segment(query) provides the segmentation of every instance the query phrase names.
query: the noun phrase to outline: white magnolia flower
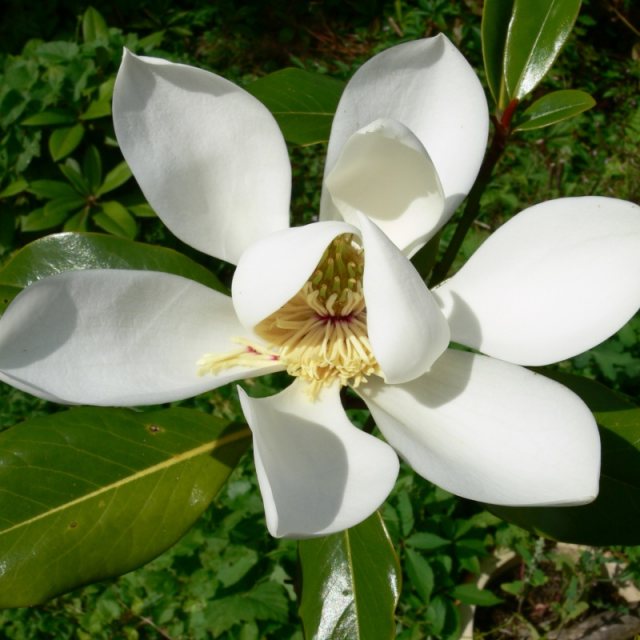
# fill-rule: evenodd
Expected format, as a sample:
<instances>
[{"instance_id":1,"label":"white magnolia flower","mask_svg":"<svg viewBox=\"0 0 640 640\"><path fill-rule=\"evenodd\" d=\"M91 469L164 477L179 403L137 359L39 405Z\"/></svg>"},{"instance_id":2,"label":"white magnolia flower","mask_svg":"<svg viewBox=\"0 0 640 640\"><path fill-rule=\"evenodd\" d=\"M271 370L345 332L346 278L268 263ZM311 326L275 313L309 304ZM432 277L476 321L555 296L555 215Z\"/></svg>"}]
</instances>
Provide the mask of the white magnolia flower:
<instances>
[{"instance_id":1,"label":"white magnolia flower","mask_svg":"<svg viewBox=\"0 0 640 640\"><path fill-rule=\"evenodd\" d=\"M531 207L500 228L455 276L430 293L408 259L449 217L474 182L487 143L487 104L473 70L445 37L397 45L371 59L350 80L338 108L329 145L320 223L289 229L290 169L285 144L274 119L259 102L235 85L207 71L126 53L114 89L114 123L120 147L151 204L176 236L205 253L237 264L231 298L175 275L148 271L106 270L67 272L37 282L19 294L0 321L0 371L14 385L46 398L98 405L135 405L179 400L239 379L285 370L295 379L289 387L271 398L255 399L240 390L243 409L254 436L254 455L270 532L277 536L318 536L352 526L375 510L391 490L398 471L397 451L421 475L455 493L476 500L509 505L546 505L584 503L597 495L600 451L596 424L584 403L568 389L518 365L541 365L570 357L602 341L626 322L640 305L640 208L628 202L592 197L557 200ZM340 389L351 385L366 403L389 445L351 425L340 403ZM493 356L446 348L451 340Z\"/></svg>"}]
</instances>

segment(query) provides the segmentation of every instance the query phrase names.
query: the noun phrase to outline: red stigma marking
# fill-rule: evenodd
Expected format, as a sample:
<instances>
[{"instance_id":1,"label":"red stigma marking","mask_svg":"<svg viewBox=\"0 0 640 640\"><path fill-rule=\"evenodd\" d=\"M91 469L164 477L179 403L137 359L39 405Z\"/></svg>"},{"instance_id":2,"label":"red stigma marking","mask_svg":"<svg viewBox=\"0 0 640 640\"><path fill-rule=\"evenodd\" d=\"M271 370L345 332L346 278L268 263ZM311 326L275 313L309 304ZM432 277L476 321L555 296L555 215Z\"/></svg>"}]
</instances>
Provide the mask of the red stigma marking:
<instances>
[{"instance_id":1,"label":"red stigma marking","mask_svg":"<svg viewBox=\"0 0 640 640\"><path fill-rule=\"evenodd\" d=\"M324 324L330 324L334 325L339 324L349 324L353 318L353 314L349 314L345 316L339 316L323 315L317 314L317 318Z\"/></svg>"},{"instance_id":2,"label":"red stigma marking","mask_svg":"<svg viewBox=\"0 0 640 640\"><path fill-rule=\"evenodd\" d=\"M246 348L246 352L249 353L254 354L258 354L257 350L250 346L247 346Z\"/></svg>"},{"instance_id":3,"label":"red stigma marking","mask_svg":"<svg viewBox=\"0 0 640 640\"><path fill-rule=\"evenodd\" d=\"M281 358L277 355L271 355L269 359L273 361L277 361Z\"/></svg>"}]
</instances>

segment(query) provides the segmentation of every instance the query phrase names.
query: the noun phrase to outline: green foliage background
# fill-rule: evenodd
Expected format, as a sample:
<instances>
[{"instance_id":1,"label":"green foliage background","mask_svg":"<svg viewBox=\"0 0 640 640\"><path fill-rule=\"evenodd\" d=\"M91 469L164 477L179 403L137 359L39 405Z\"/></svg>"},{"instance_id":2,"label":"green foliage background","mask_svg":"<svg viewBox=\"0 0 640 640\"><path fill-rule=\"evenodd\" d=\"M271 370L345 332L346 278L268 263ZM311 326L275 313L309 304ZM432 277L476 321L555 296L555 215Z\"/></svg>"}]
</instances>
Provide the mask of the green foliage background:
<instances>
[{"instance_id":1,"label":"green foliage background","mask_svg":"<svg viewBox=\"0 0 640 640\"><path fill-rule=\"evenodd\" d=\"M483 76L480 43L481 2L438 0L294 3L174 2L94 2L105 22L87 23L85 1L26 4L8 0L0 30L0 255L4 261L18 248L54 230L89 229L177 248L228 280L228 270L178 242L157 220L121 162L110 119L110 92L123 47L208 68L245 86L267 73L289 65L344 80L369 56L398 42L445 32ZM13 639L54 638L222 638L242 640L303 637L297 613L300 587L296 543L271 539L266 530L252 459L247 455L209 509L180 543L147 566L118 579L86 587L38 607L0 612L1 637ZM640 202L640 104L638 100L640 77L639 11L632 2L585 1L577 26L559 60L539 90L579 88L592 93L598 104L593 110L548 129L516 134L480 204L482 213L464 244L458 267L497 226L528 205L555 197L597 193ZM527 590L546 583L543 567L555 563L563 581L554 601L554 616L537 626L540 632L566 625L588 611L613 605L590 597L605 559L602 551L586 551L576 561L561 560L551 547L515 526L504 523L477 504L458 499L405 470L382 513L401 561L404 579L397 619L398 638L456 638L460 630L459 601L491 606L503 598L524 602ZM587 375L637 400L640 396L640 318L635 318L612 339L558 368ZM318 211L324 145L290 147L294 170L293 219L308 222ZM531 586L515 583L490 597L468 586L497 545L518 550ZM44 415L61 409L2 385L0 429L32 416ZM234 391L225 388L182 404L237 421L242 418ZM613 549L613 559L627 562L626 577L640 577L639 549ZM253 395L271 393L280 380L251 381ZM353 420L362 423L365 413L354 404Z\"/></svg>"}]
</instances>

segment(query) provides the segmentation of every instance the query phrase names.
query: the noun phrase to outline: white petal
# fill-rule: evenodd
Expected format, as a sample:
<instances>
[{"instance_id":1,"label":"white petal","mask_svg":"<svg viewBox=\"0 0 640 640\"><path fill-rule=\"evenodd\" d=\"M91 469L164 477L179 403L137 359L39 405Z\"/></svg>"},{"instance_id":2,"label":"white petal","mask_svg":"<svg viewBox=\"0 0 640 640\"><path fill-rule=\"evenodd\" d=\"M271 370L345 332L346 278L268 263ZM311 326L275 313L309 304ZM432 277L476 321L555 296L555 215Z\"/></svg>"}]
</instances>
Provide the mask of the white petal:
<instances>
[{"instance_id":1,"label":"white petal","mask_svg":"<svg viewBox=\"0 0 640 640\"><path fill-rule=\"evenodd\" d=\"M114 88L113 111L115 131L122 151L145 195L160 217L177 237L201 251L235 263L244 249L257 239L274 231L288 226L291 174L286 146L274 118L259 101L229 81L203 70L184 65L137 57L126 50Z\"/></svg>"},{"instance_id":2,"label":"white petal","mask_svg":"<svg viewBox=\"0 0 640 640\"><path fill-rule=\"evenodd\" d=\"M316 268L326 248L336 236L347 233L357 233L356 228L341 222L323 222L288 229L277 232L255 243L243 254L235 272L232 285L232 296L237 315L245 327L252 328L295 296Z\"/></svg>"},{"instance_id":3,"label":"white petal","mask_svg":"<svg viewBox=\"0 0 640 640\"><path fill-rule=\"evenodd\" d=\"M435 166L446 198L445 213L450 216L473 185L484 155L488 132L488 108L482 87L473 69L445 36L440 35L433 38L400 44L378 54L361 67L347 85L338 107L331 132L325 175L328 176L336 164L344 146L355 131L380 118L390 118L400 122L410 129L423 144ZM322 205L322 216L326 215L329 204L325 193Z\"/></svg>"},{"instance_id":4,"label":"white petal","mask_svg":"<svg viewBox=\"0 0 640 640\"><path fill-rule=\"evenodd\" d=\"M254 368L232 368L213 375L199 376L197 362L205 353L225 353L241 348L230 340L235 337L249 337L236 319L230 298L199 284L179 276L149 271L88 270L62 273L36 282L17 296L0 320L0 369L8 381L46 399L57 398L65 402L100 405L122 405L153 404L186 398L234 380L283 369L273 364Z\"/></svg>"},{"instance_id":5,"label":"white petal","mask_svg":"<svg viewBox=\"0 0 640 640\"><path fill-rule=\"evenodd\" d=\"M42 389L35 387L4 373L0 372L0 381L22 391L51 402L61 403L65 404L65 401L58 397L46 392Z\"/></svg>"},{"instance_id":6,"label":"white petal","mask_svg":"<svg viewBox=\"0 0 640 640\"><path fill-rule=\"evenodd\" d=\"M449 344L449 330L446 320L420 276L406 256L365 216L360 215L365 260L363 286L367 312L368 337L374 354L384 374L385 380L390 383L398 383L413 379L428 370Z\"/></svg>"},{"instance_id":7,"label":"white petal","mask_svg":"<svg viewBox=\"0 0 640 640\"><path fill-rule=\"evenodd\" d=\"M631 318L640 304L640 206L624 201L598 197L584 197L554 200L534 206L517 215L490 236L459 272L434 291L449 318L453 340L480 350L489 355L520 364L539 365L559 361L585 351L611 336Z\"/></svg>"},{"instance_id":8,"label":"white petal","mask_svg":"<svg viewBox=\"0 0 640 640\"><path fill-rule=\"evenodd\" d=\"M326 216L335 219L341 218L358 227L358 212L363 213L373 220L396 245L410 258L444 222L444 195L434 166L422 144L405 126L393 120L380 119L354 133L345 144L337 161L324 183L330 196Z\"/></svg>"},{"instance_id":9,"label":"white petal","mask_svg":"<svg viewBox=\"0 0 640 640\"><path fill-rule=\"evenodd\" d=\"M592 500L598 493L600 446L596 424L588 408L575 394L556 382L518 366L475 354L449 350L438 361L429 373L409 383L395 386L383 385L375 379L358 388L379 427L389 442L418 473L449 491L471 499L502 505L544 505L577 504Z\"/></svg>"},{"instance_id":10,"label":"white petal","mask_svg":"<svg viewBox=\"0 0 640 640\"><path fill-rule=\"evenodd\" d=\"M269 530L273 536L298 538L325 535L346 529L359 523L376 510L391 491L398 473L398 459L393 450L383 442L359 430L350 423L340 403L339 389L337 385L323 391L314 402L308 397L306 383L299 379L284 391L270 398L252 399L239 389L244 414L253 432L255 462Z\"/></svg>"}]
</instances>

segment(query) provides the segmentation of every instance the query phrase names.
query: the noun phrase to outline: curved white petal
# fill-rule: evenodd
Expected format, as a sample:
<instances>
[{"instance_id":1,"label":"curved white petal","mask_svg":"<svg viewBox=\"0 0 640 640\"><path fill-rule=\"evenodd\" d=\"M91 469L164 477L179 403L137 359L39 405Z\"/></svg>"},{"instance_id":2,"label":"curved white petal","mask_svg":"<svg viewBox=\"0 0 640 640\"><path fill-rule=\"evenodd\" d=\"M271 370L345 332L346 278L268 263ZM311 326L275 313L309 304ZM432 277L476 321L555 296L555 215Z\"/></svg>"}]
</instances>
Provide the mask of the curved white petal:
<instances>
[{"instance_id":1,"label":"curved white petal","mask_svg":"<svg viewBox=\"0 0 640 640\"><path fill-rule=\"evenodd\" d=\"M374 378L357 389L368 405L377 424L389 442L419 474L450 491L467 498L502 505L546 505L577 504L591 501L598 493L600 446L596 424L586 405L572 392L556 382L518 366L475 354L449 350L438 361L429 373L407 384L387 387Z\"/></svg>"},{"instance_id":2,"label":"curved white petal","mask_svg":"<svg viewBox=\"0 0 640 640\"><path fill-rule=\"evenodd\" d=\"M235 317L230 298L197 283L176 275L146 271L110 270L88 270L62 273L32 284L17 296L0 320L0 369L8 382L46 399L59 399L65 402L98 405L124 405L153 404L186 398L234 380L283 369L269 363L255 368L231 368L214 375L199 376L197 362L206 353L225 353L242 348L231 339L248 336Z\"/></svg>"},{"instance_id":3,"label":"curved white petal","mask_svg":"<svg viewBox=\"0 0 640 640\"><path fill-rule=\"evenodd\" d=\"M366 216L360 214L360 223L365 257L363 287L367 312L367 325L370 344L387 382L396 383L408 381L426 372L449 345L449 327L434 298L409 260Z\"/></svg>"},{"instance_id":4,"label":"curved white petal","mask_svg":"<svg viewBox=\"0 0 640 640\"><path fill-rule=\"evenodd\" d=\"M342 222L323 222L288 229L277 232L253 244L242 256L235 272L232 284L232 296L237 315L244 326L251 329L278 309L296 295L316 268L325 250L335 237L342 234L357 233L355 228Z\"/></svg>"},{"instance_id":5,"label":"curved white petal","mask_svg":"<svg viewBox=\"0 0 640 640\"><path fill-rule=\"evenodd\" d=\"M482 87L473 69L444 35L432 38L400 44L378 54L362 66L350 80L339 103L331 132L325 175L330 175L346 143L355 132L379 118L390 118L402 123L415 134L427 151L436 168L446 199L444 220L451 215L473 185L484 155L488 132L488 108ZM325 192L321 210L321 217L328 215L329 203Z\"/></svg>"},{"instance_id":6,"label":"curved white petal","mask_svg":"<svg viewBox=\"0 0 640 640\"><path fill-rule=\"evenodd\" d=\"M184 65L137 57L126 50L114 87L113 108L114 125L120 147L146 197L160 217L177 237L201 251L235 263L244 249L257 239L289 225L290 167L286 146L274 118L258 100L232 83L210 72Z\"/></svg>"},{"instance_id":7,"label":"curved white petal","mask_svg":"<svg viewBox=\"0 0 640 640\"><path fill-rule=\"evenodd\" d=\"M21 380L15 378L0 371L0 381L19 390L51 402L66 404L70 404L62 399L47 392L40 388L32 386Z\"/></svg>"},{"instance_id":8,"label":"curved white petal","mask_svg":"<svg viewBox=\"0 0 640 640\"><path fill-rule=\"evenodd\" d=\"M324 212L327 217L335 219L343 218L358 227L358 212L365 214L410 258L444 222L444 195L434 165L420 141L401 123L388 119L379 119L353 134L346 142L337 161L325 180L325 185L329 195L328 209Z\"/></svg>"},{"instance_id":9,"label":"curved white petal","mask_svg":"<svg viewBox=\"0 0 640 640\"><path fill-rule=\"evenodd\" d=\"M306 383L299 379L275 397L252 399L239 389L244 414L253 432L255 462L269 530L273 536L300 538L325 535L346 529L359 523L376 510L391 491L398 473L398 460L396 454L387 444L359 430L350 423L341 405L338 385L323 390L315 402L308 396Z\"/></svg>"},{"instance_id":10,"label":"curved white petal","mask_svg":"<svg viewBox=\"0 0 640 640\"><path fill-rule=\"evenodd\" d=\"M539 365L559 361L585 351L609 337L631 318L640 304L640 207L630 202L599 197L583 197L553 200L529 208L510 220L487 239L460 271L434 291L449 318L453 340L480 350L489 355L520 364Z\"/></svg>"}]
</instances>

